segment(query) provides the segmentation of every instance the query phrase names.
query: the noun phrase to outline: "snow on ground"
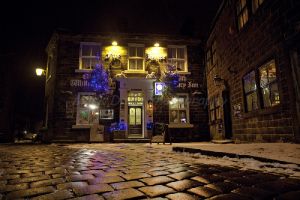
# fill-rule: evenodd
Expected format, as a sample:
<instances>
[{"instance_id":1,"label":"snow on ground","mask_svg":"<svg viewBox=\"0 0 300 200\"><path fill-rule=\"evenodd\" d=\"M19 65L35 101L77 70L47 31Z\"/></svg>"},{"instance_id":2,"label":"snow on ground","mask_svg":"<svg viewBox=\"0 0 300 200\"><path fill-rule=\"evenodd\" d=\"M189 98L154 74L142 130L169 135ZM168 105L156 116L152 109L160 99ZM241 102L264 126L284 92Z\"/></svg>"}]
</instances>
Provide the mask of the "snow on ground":
<instances>
[{"instance_id":1,"label":"snow on ground","mask_svg":"<svg viewBox=\"0 0 300 200\"><path fill-rule=\"evenodd\" d=\"M199 149L212 151L219 152L233 153L241 155L248 155L265 158L288 162L291 163L300 164L300 144L284 143L258 143L236 144L217 144L205 142L201 143L181 143L173 144L173 146L195 148Z\"/></svg>"},{"instance_id":2,"label":"snow on ground","mask_svg":"<svg viewBox=\"0 0 300 200\"><path fill-rule=\"evenodd\" d=\"M172 147L179 146L191 147L194 146L206 146L206 150L211 150L235 153L244 153L248 155L253 155L273 159L284 157L284 153L291 153L289 155L294 155L287 160L282 161L299 160L299 145L276 143L244 144L240 145L235 144L225 145L218 145L210 143L179 143L171 145L153 144L151 146L148 144L136 144L120 143L118 144L79 144L67 145L68 147L75 148L79 148L99 150L105 150L128 154L147 152L146 149L153 148L151 149L156 150L151 153L161 154L162 158L177 159L189 163L194 163L225 166L236 167L242 170L255 170L267 173L280 174L278 175L292 177L300 179L300 165L294 164L284 164L263 162L247 158L241 158L217 157L202 155L198 153L194 154L176 152L172 151ZM264 145L265 154L261 153ZM293 149L296 152L292 152ZM278 157L275 155L278 154Z\"/></svg>"}]
</instances>

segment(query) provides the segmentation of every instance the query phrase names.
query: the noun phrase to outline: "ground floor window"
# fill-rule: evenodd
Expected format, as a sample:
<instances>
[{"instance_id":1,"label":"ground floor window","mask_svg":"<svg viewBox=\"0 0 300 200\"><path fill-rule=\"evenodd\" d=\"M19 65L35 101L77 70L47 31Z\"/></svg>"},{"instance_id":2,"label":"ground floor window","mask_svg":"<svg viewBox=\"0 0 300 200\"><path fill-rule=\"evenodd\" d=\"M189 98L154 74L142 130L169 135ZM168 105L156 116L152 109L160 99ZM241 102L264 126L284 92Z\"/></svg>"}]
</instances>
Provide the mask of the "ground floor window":
<instances>
[{"instance_id":1,"label":"ground floor window","mask_svg":"<svg viewBox=\"0 0 300 200\"><path fill-rule=\"evenodd\" d=\"M215 95L217 96L213 96L210 100L209 106L210 120L212 122L213 122L217 120L222 118L221 115L221 109L220 104L221 106L221 100L219 95Z\"/></svg>"},{"instance_id":2,"label":"ground floor window","mask_svg":"<svg viewBox=\"0 0 300 200\"><path fill-rule=\"evenodd\" d=\"M78 96L77 112L77 116L76 123L79 124L95 124L99 123L99 99L93 94L79 93Z\"/></svg>"},{"instance_id":3,"label":"ground floor window","mask_svg":"<svg viewBox=\"0 0 300 200\"><path fill-rule=\"evenodd\" d=\"M181 123L189 123L189 110L188 99L188 95L186 94L179 94L172 98L172 99L169 103L169 122L172 123L178 124Z\"/></svg>"},{"instance_id":4,"label":"ground floor window","mask_svg":"<svg viewBox=\"0 0 300 200\"><path fill-rule=\"evenodd\" d=\"M277 80L276 65L274 58L273 60L269 61L263 65L259 66L258 70L254 70L244 76L243 79L244 93L246 106L246 111L249 112L256 110L260 108L265 108L272 107L276 105L280 104L280 98L278 84ZM258 84L261 87L257 87Z\"/></svg>"}]
</instances>

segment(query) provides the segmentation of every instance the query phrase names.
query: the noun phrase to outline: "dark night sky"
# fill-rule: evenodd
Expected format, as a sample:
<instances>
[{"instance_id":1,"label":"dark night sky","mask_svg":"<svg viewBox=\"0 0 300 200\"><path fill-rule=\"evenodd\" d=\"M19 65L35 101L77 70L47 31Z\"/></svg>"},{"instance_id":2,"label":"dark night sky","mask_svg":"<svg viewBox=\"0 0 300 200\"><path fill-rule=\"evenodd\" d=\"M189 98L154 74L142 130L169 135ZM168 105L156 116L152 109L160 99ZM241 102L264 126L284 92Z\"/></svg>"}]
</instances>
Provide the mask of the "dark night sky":
<instances>
[{"instance_id":1,"label":"dark night sky","mask_svg":"<svg viewBox=\"0 0 300 200\"><path fill-rule=\"evenodd\" d=\"M34 71L35 66L46 66L46 60L45 48L54 30L58 28L66 29L77 32L122 32L145 33L182 34L202 37L206 35L208 31L213 18L222 0L153 0L149 1L139 0L104 0L74 1L61 1L20 1L22 2L11 1L6 4L1 6L0 16L1 24L1 48L0 57L2 62L1 67L14 69L15 73L11 76L11 80L16 80L16 104L18 112L33 117L41 117L36 110L42 109L42 106L37 106L41 100L41 91L43 91L43 79L35 76Z\"/></svg>"}]
</instances>

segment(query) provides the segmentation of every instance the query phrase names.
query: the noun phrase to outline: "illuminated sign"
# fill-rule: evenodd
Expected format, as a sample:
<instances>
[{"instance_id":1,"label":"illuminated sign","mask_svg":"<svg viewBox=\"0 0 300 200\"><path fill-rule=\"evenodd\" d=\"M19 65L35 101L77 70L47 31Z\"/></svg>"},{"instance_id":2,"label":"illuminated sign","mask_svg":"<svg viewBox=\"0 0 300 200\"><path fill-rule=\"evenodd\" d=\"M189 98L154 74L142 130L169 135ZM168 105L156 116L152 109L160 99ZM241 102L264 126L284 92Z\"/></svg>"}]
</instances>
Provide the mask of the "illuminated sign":
<instances>
[{"instance_id":1,"label":"illuminated sign","mask_svg":"<svg viewBox=\"0 0 300 200\"><path fill-rule=\"evenodd\" d=\"M165 86L165 83L161 82L155 82L155 95L160 95L160 97L163 93L163 90Z\"/></svg>"}]
</instances>

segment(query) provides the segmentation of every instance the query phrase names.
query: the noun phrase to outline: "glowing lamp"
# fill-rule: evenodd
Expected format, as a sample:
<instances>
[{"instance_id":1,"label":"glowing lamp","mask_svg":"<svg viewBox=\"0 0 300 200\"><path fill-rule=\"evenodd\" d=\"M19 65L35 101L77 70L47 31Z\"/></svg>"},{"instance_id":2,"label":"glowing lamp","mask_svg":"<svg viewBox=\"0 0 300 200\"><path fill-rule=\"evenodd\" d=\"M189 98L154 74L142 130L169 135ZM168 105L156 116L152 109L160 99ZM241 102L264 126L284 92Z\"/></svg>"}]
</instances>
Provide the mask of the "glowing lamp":
<instances>
[{"instance_id":1,"label":"glowing lamp","mask_svg":"<svg viewBox=\"0 0 300 200\"><path fill-rule=\"evenodd\" d=\"M39 76L45 75L45 70L41 68L36 68L35 72L36 70L36 75Z\"/></svg>"},{"instance_id":2,"label":"glowing lamp","mask_svg":"<svg viewBox=\"0 0 300 200\"><path fill-rule=\"evenodd\" d=\"M155 43L154 46L155 47L159 47L161 45L159 43Z\"/></svg>"},{"instance_id":3,"label":"glowing lamp","mask_svg":"<svg viewBox=\"0 0 300 200\"><path fill-rule=\"evenodd\" d=\"M155 82L155 95L160 95L160 97L163 93L163 91L165 84L166 83L161 82Z\"/></svg>"},{"instance_id":4,"label":"glowing lamp","mask_svg":"<svg viewBox=\"0 0 300 200\"><path fill-rule=\"evenodd\" d=\"M89 107L91 110L94 110L98 107L94 104L90 104Z\"/></svg>"},{"instance_id":5,"label":"glowing lamp","mask_svg":"<svg viewBox=\"0 0 300 200\"><path fill-rule=\"evenodd\" d=\"M117 46L119 44L115 41L113 41L112 44L113 46Z\"/></svg>"}]
</instances>

